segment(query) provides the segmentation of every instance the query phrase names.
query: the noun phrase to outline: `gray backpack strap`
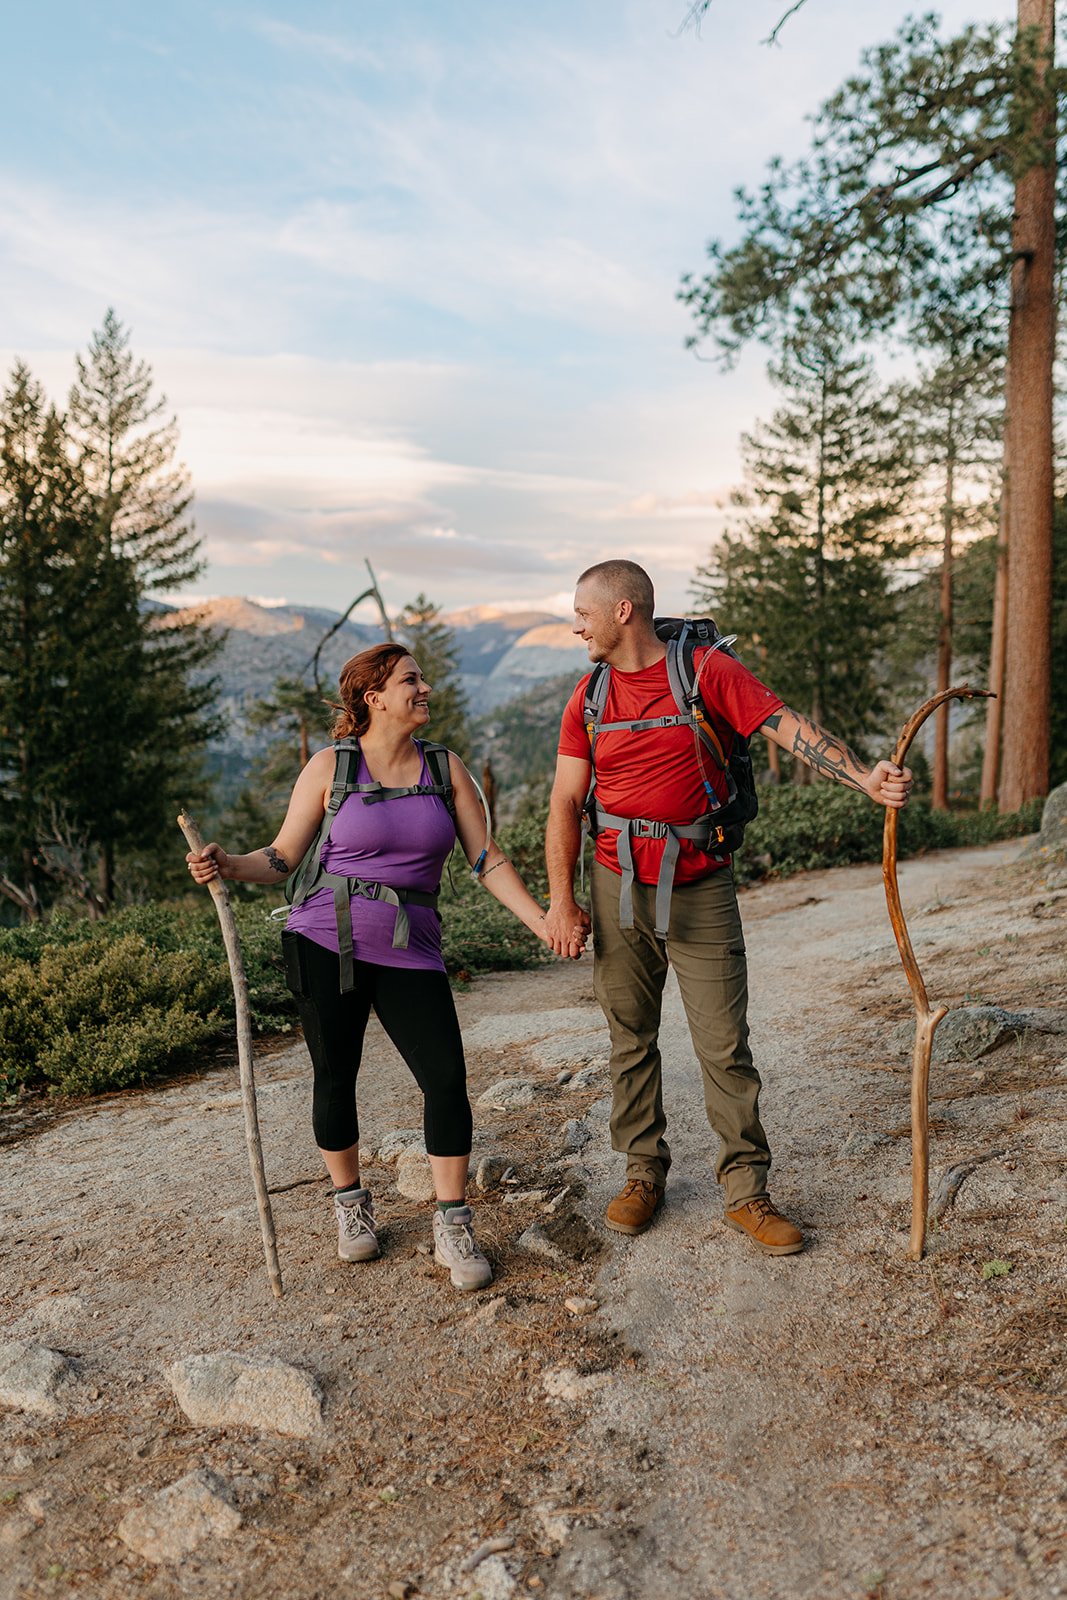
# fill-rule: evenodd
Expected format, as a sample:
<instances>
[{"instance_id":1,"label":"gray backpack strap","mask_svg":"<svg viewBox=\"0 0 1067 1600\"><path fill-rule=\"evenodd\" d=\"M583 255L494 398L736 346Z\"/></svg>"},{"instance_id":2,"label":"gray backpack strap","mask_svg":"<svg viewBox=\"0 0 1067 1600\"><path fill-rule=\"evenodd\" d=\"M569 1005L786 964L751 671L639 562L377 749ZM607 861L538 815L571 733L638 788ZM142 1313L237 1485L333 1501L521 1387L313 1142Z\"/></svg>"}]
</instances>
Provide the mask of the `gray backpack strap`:
<instances>
[{"instance_id":1,"label":"gray backpack strap","mask_svg":"<svg viewBox=\"0 0 1067 1600\"><path fill-rule=\"evenodd\" d=\"M335 741L334 746L335 759L334 772L329 798L317 836L285 886L285 895L290 907L297 907L319 886L322 874L321 855L336 816L345 798L360 788L357 781L360 761L359 740L353 737Z\"/></svg>"},{"instance_id":2,"label":"gray backpack strap","mask_svg":"<svg viewBox=\"0 0 1067 1600\"><path fill-rule=\"evenodd\" d=\"M692 650L685 651L685 630L679 638L667 640L666 665L671 692L677 706L695 728L701 742L711 755L718 769L730 779L727 755L711 730L701 696L696 686L696 674L691 670ZM728 641L719 635L714 641L705 647L708 653L723 647Z\"/></svg>"}]
</instances>

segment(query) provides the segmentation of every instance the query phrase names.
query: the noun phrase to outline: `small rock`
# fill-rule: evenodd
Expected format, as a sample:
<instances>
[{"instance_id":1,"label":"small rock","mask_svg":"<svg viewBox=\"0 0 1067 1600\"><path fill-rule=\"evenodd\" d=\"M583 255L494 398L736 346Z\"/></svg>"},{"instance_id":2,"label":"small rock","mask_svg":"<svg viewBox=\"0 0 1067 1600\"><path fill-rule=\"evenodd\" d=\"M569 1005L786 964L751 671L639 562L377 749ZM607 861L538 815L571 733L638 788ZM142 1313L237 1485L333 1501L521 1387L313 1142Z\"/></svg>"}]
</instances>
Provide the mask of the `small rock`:
<instances>
[{"instance_id":1,"label":"small rock","mask_svg":"<svg viewBox=\"0 0 1067 1600\"><path fill-rule=\"evenodd\" d=\"M583 1374L570 1367L548 1369L542 1375L542 1388L548 1397L573 1402L579 1401L610 1383L610 1373L605 1371Z\"/></svg>"},{"instance_id":2,"label":"small rock","mask_svg":"<svg viewBox=\"0 0 1067 1600\"><path fill-rule=\"evenodd\" d=\"M85 1302L80 1296L72 1294L47 1296L33 1308L32 1316L35 1322L54 1328L63 1328L80 1321L85 1314Z\"/></svg>"},{"instance_id":3,"label":"small rock","mask_svg":"<svg viewBox=\"0 0 1067 1600\"><path fill-rule=\"evenodd\" d=\"M117 1530L120 1538L142 1558L158 1562L179 1560L212 1535L225 1538L231 1536L241 1524L241 1516L234 1504L229 1488L223 1480L207 1469L200 1469L186 1475L158 1493L147 1505L134 1509L124 1517Z\"/></svg>"},{"instance_id":4,"label":"small rock","mask_svg":"<svg viewBox=\"0 0 1067 1600\"><path fill-rule=\"evenodd\" d=\"M418 1201L434 1199L435 1191L433 1177L427 1155L414 1150L407 1150L401 1154L397 1162L397 1175L396 1179L398 1192L404 1197Z\"/></svg>"},{"instance_id":5,"label":"small rock","mask_svg":"<svg viewBox=\"0 0 1067 1600\"><path fill-rule=\"evenodd\" d=\"M429 1256L433 1254L433 1246L426 1242L420 1241L415 1246L416 1253L423 1256Z\"/></svg>"},{"instance_id":6,"label":"small rock","mask_svg":"<svg viewBox=\"0 0 1067 1600\"><path fill-rule=\"evenodd\" d=\"M484 1108L502 1110L519 1109L531 1105L537 1091L537 1085L533 1080L522 1078L506 1078L493 1085L478 1097L477 1106Z\"/></svg>"},{"instance_id":7,"label":"small rock","mask_svg":"<svg viewBox=\"0 0 1067 1600\"><path fill-rule=\"evenodd\" d=\"M603 1081L604 1072L602 1067L596 1063L582 1069L573 1076L568 1086L568 1092L588 1089Z\"/></svg>"},{"instance_id":8,"label":"small rock","mask_svg":"<svg viewBox=\"0 0 1067 1600\"><path fill-rule=\"evenodd\" d=\"M44 1346L30 1342L14 1340L0 1343L0 1404L22 1411L54 1416L60 1412L62 1399L73 1377L73 1367L66 1357Z\"/></svg>"},{"instance_id":9,"label":"small rock","mask_svg":"<svg viewBox=\"0 0 1067 1600\"><path fill-rule=\"evenodd\" d=\"M571 1186L567 1185L549 1202L543 1207L545 1214L552 1215L558 1212L568 1196L571 1192Z\"/></svg>"},{"instance_id":10,"label":"small rock","mask_svg":"<svg viewBox=\"0 0 1067 1600\"><path fill-rule=\"evenodd\" d=\"M501 1555L489 1555L479 1566L474 1581L474 1588L483 1600L511 1600L517 1589L517 1582Z\"/></svg>"},{"instance_id":11,"label":"small rock","mask_svg":"<svg viewBox=\"0 0 1067 1600\"><path fill-rule=\"evenodd\" d=\"M560 1509L548 1504L536 1504L532 1509L539 1523L545 1539L554 1544L565 1544L569 1537L573 1526L573 1519Z\"/></svg>"},{"instance_id":12,"label":"small rock","mask_svg":"<svg viewBox=\"0 0 1067 1600\"><path fill-rule=\"evenodd\" d=\"M17 1511L3 1517L0 1521L0 1546L12 1546L22 1541L37 1529L37 1523L31 1518Z\"/></svg>"},{"instance_id":13,"label":"small rock","mask_svg":"<svg viewBox=\"0 0 1067 1600\"><path fill-rule=\"evenodd\" d=\"M322 1391L312 1376L276 1358L251 1358L229 1352L189 1356L171 1365L167 1374L180 1408L195 1425L211 1427L241 1426L306 1439L322 1430Z\"/></svg>"},{"instance_id":14,"label":"small rock","mask_svg":"<svg viewBox=\"0 0 1067 1600\"><path fill-rule=\"evenodd\" d=\"M503 1295L498 1295L479 1305L471 1312L469 1321L483 1323L495 1322L500 1312L506 1308L508 1299Z\"/></svg>"},{"instance_id":15,"label":"small rock","mask_svg":"<svg viewBox=\"0 0 1067 1600\"><path fill-rule=\"evenodd\" d=\"M422 1130L416 1129L395 1130L384 1137L377 1146L377 1160L387 1164L395 1163L405 1151L416 1151L425 1155L425 1144Z\"/></svg>"},{"instance_id":16,"label":"small rock","mask_svg":"<svg viewBox=\"0 0 1067 1600\"><path fill-rule=\"evenodd\" d=\"M592 1134L584 1119L568 1119L564 1126L562 1142L564 1150L576 1152L582 1150L587 1143L592 1139Z\"/></svg>"},{"instance_id":17,"label":"small rock","mask_svg":"<svg viewBox=\"0 0 1067 1600\"><path fill-rule=\"evenodd\" d=\"M543 1202L548 1191L543 1189L532 1189L534 1190L513 1191L504 1195L504 1203L538 1203Z\"/></svg>"},{"instance_id":18,"label":"small rock","mask_svg":"<svg viewBox=\"0 0 1067 1600\"><path fill-rule=\"evenodd\" d=\"M506 1159L497 1155L487 1155L482 1157L478 1163L475 1175L475 1184L480 1192L487 1192L500 1186L505 1174L511 1169Z\"/></svg>"},{"instance_id":19,"label":"small rock","mask_svg":"<svg viewBox=\"0 0 1067 1600\"><path fill-rule=\"evenodd\" d=\"M392 1600L407 1600L416 1593L415 1585L406 1581L394 1581L389 1584L387 1592Z\"/></svg>"},{"instance_id":20,"label":"small rock","mask_svg":"<svg viewBox=\"0 0 1067 1600\"><path fill-rule=\"evenodd\" d=\"M517 1241L518 1248L544 1259L557 1266L568 1267L572 1264L570 1259L562 1249L554 1243L539 1223L534 1223L523 1232Z\"/></svg>"},{"instance_id":21,"label":"small rock","mask_svg":"<svg viewBox=\"0 0 1067 1600\"><path fill-rule=\"evenodd\" d=\"M599 1307L599 1302L592 1298L576 1296L567 1298L564 1303L566 1310L574 1316L587 1316L595 1312Z\"/></svg>"},{"instance_id":22,"label":"small rock","mask_svg":"<svg viewBox=\"0 0 1067 1600\"><path fill-rule=\"evenodd\" d=\"M565 1085L570 1082L574 1075L573 1069L564 1069L559 1072L555 1079L555 1083L560 1086Z\"/></svg>"}]
</instances>

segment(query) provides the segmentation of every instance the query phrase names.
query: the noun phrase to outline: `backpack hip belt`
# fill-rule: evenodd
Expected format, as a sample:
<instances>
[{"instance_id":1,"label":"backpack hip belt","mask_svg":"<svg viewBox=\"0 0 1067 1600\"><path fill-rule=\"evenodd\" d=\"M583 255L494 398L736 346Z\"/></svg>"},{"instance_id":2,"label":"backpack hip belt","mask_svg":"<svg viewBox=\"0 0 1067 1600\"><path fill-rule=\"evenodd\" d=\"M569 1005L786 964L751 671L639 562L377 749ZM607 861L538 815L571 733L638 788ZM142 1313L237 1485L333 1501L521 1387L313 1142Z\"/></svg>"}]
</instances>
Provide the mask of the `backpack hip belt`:
<instances>
[{"instance_id":1,"label":"backpack hip belt","mask_svg":"<svg viewBox=\"0 0 1067 1600\"><path fill-rule=\"evenodd\" d=\"M663 839L664 849L656 888L655 911L655 933L660 938L667 938L676 866L680 851L680 839L690 840L709 855L713 844L724 846L724 829L710 816L688 825L669 824L641 818L630 818L609 814L596 806L595 821L597 829L604 827L618 829L616 846L622 881L619 906L619 925L621 929L632 929L634 925L632 894L635 878L632 851L632 839Z\"/></svg>"},{"instance_id":2,"label":"backpack hip belt","mask_svg":"<svg viewBox=\"0 0 1067 1600\"><path fill-rule=\"evenodd\" d=\"M397 907L392 945L393 949L407 949L409 944L410 923L405 907L409 904L437 907L438 894L429 892L394 888L378 881L340 876L323 869L317 885L332 888L339 947L341 993L354 990L354 939L351 915L351 901L353 897L384 901Z\"/></svg>"}]
</instances>

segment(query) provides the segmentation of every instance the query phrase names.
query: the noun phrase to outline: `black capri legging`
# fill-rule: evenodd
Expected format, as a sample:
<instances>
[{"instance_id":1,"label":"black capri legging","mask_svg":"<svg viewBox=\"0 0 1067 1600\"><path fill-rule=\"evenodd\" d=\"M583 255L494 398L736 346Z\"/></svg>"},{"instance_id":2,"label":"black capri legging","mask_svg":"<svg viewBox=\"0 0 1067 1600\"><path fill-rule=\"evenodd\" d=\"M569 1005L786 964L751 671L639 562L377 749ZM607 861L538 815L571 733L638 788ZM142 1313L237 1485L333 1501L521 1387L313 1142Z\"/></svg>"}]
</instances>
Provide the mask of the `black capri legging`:
<instances>
[{"instance_id":1,"label":"black capri legging","mask_svg":"<svg viewBox=\"0 0 1067 1600\"><path fill-rule=\"evenodd\" d=\"M372 1006L390 1038L412 1072L424 1096L424 1133L427 1153L444 1157L470 1154L472 1125L461 1036L450 986L444 972L381 966L355 961L355 990L340 993L338 955L298 933L285 931L282 938L287 983L296 1000L314 1070L313 1129L317 1147L330 1151L347 1150L359 1141L355 1091L367 1021Z\"/></svg>"}]
</instances>

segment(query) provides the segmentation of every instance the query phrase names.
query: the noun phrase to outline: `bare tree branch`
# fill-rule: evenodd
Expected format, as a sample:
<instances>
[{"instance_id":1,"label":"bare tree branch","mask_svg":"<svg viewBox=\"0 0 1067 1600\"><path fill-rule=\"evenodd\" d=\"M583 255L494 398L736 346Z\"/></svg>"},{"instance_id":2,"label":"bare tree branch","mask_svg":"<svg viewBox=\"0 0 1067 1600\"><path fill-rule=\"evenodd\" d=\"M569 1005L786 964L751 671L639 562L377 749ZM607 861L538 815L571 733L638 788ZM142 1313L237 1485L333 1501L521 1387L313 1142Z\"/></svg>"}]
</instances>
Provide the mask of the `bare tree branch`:
<instances>
[{"instance_id":1,"label":"bare tree branch","mask_svg":"<svg viewBox=\"0 0 1067 1600\"><path fill-rule=\"evenodd\" d=\"M701 23L705 14L710 8L712 0L693 0L678 30L679 34L690 28L699 35ZM761 42L766 45L774 45L778 43L778 36L788 20L805 4L807 0L795 0L783 13L769 35Z\"/></svg>"}]
</instances>

